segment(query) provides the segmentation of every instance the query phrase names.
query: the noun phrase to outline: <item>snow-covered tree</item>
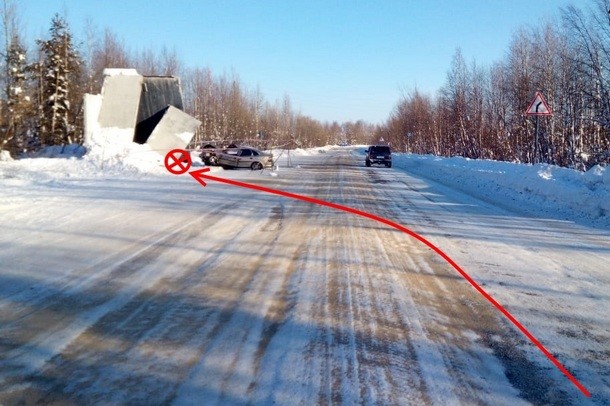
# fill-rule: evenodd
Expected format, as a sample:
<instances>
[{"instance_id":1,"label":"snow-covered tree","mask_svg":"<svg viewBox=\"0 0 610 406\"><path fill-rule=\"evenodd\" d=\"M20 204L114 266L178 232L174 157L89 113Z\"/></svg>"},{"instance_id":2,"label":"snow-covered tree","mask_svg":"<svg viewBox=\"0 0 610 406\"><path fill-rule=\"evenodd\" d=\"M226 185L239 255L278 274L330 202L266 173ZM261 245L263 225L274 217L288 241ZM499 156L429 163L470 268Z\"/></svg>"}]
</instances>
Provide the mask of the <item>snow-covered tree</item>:
<instances>
[{"instance_id":1,"label":"snow-covered tree","mask_svg":"<svg viewBox=\"0 0 610 406\"><path fill-rule=\"evenodd\" d=\"M17 4L15 0L3 0L0 5L0 21L2 26L3 46L0 52L1 57L0 61L1 67L0 81L2 88L0 95L0 149L6 149L12 152L19 152L23 147L26 130L24 122L28 113L27 75L26 51L21 40L19 19L17 9Z\"/></svg>"},{"instance_id":2,"label":"snow-covered tree","mask_svg":"<svg viewBox=\"0 0 610 406\"><path fill-rule=\"evenodd\" d=\"M81 63L81 60L74 46L72 36L67 23L63 18L56 14L53 19L49 32L51 37L47 40L38 40L42 58L37 67L39 86L39 130L42 143L48 145L60 145L75 142L79 136L74 130L75 118L78 113L77 107L70 104L70 92L75 91L80 85L77 79Z\"/></svg>"},{"instance_id":3,"label":"snow-covered tree","mask_svg":"<svg viewBox=\"0 0 610 406\"><path fill-rule=\"evenodd\" d=\"M6 105L5 110L6 117L5 122L5 142L10 143L13 149L21 150L25 146L26 140L26 129L23 124L27 116L30 103L30 98L27 91L27 74L28 68L26 60L26 52L20 41L19 37L15 35L9 45L5 58L6 69L5 88Z\"/></svg>"}]
</instances>

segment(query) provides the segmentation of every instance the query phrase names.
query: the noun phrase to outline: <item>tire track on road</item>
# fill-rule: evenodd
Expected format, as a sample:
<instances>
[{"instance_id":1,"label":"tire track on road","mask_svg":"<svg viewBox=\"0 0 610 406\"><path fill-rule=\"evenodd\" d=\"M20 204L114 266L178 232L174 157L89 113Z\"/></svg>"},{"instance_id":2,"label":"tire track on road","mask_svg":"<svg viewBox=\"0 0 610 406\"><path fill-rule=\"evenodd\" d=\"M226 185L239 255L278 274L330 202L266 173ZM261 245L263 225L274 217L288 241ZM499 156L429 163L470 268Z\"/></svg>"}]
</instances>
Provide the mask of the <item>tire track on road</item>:
<instances>
[{"instance_id":1,"label":"tire track on road","mask_svg":"<svg viewBox=\"0 0 610 406\"><path fill-rule=\"evenodd\" d=\"M465 402L484 402L504 391L496 382L508 381L528 402L547 403L566 402L568 398L565 390L552 380L544 369L529 360L521 348L530 344L485 301L460 277L430 253L423 252L419 257L420 275L415 277L404 276L419 306L428 314L425 318L433 322L426 324L426 333L429 339L438 343L451 376L461 390L456 394ZM381 215L388 218L404 218L402 206L408 204L412 211L426 222L426 227L432 226L441 231L439 223L422 209L411 202L414 196L430 199L425 193L410 187L399 193L401 205L389 204ZM391 252L399 252L401 245L400 238L391 238L384 246ZM375 176L394 178L401 175L382 173ZM505 370L504 376L498 375L496 362Z\"/></svg>"},{"instance_id":2,"label":"tire track on road","mask_svg":"<svg viewBox=\"0 0 610 406\"><path fill-rule=\"evenodd\" d=\"M236 203L231 203L209 213L198 217L192 221L166 229L166 234L158 233L154 235L152 242L141 248L134 244L137 250L134 254L127 249L119 254L110 257L114 264L109 265L104 259L91 267L72 283L67 282L54 290L42 300L35 300L30 306L31 310L0 329L4 343L9 342L13 349L2 352L0 362L0 379L9 394L11 386L19 389L10 395L18 397L34 383L48 361L56 358L75 340L99 321L106 315L123 307L139 294L164 276L164 272L155 273L156 268L148 269L164 252L189 241L189 237L196 235L196 230L201 230L201 223L209 216L213 217L212 223L221 219L218 214L229 208L235 207ZM25 378L28 374L30 383L26 383ZM120 258L127 253L128 259ZM150 240L150 237L140 241Z\"/></svg>"}]
</instances>

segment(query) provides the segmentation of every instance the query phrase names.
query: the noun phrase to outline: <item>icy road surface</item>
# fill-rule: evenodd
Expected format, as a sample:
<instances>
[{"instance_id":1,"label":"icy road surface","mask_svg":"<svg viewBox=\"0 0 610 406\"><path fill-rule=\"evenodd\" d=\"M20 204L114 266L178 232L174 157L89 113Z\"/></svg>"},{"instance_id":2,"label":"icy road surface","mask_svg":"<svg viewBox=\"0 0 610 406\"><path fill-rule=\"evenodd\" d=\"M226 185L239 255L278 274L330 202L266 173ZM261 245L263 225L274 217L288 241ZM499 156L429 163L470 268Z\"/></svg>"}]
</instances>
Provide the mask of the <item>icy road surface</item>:
<instances>
[{"instance_id":1,"label":"icy road surface","mask_svg":"<svg viewBox=\"0 0 610 406\"><path fill-rule=\"evenodd\" d=\"M513 314L594 394L587 400L552 364L449 266L427 248L406 235L366 219L320 206L211 182L204 189L188 175L115 178L53 178L0 194L0 404L30 403L101 404L135 403L146 404L310 404L314 403L447 404L610 404L610 273L610 240L607 232L561 221L529 218L470 197L451 188L396 169L364 167L362 156L346 148L315 156L294 158L295 169L282 168L274 177L267 172L226 171L219 174L364 210L400 223L425 236L451 256Z\"/></svg>"}]
</instances>

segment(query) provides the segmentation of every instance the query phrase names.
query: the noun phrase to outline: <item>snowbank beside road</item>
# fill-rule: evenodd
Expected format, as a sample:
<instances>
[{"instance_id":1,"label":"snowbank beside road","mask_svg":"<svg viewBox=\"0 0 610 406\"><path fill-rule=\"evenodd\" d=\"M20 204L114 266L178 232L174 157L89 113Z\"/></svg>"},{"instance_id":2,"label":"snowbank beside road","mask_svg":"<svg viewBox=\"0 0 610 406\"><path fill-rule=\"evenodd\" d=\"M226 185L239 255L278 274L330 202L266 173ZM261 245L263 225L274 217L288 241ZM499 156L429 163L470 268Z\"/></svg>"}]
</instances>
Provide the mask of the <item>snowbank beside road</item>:
<instances>
[{"instance_id":1,"label":"snowbank beside road","mask_svg":"<svg viewBox=\"0 0 610 406\"><path fill-rule=\"evenodd\" d=\"M584 173L579 171L545 164L530 165L486 160L473 160L459 157L443 158L429 155L397 154L392 158L394 167L463 191L480 199L514 211L564 220L571 220L602 228L610 228L610 169L597 166Z\"/></svg>"},{"instance_id":2,"label":"snowbank beside road","mask_svg":"<svg viewBox=\"0 0 610 406\"><path fill-rule=\"evenodd\" d=\"M164 157L145 144L141 145L130 141L130 136L122 133L126 130L114 129L104 129L96 133L96 137L84 146L76 144L48 147L20 159L11 160L0 165L0 184L3 179L14 179L18 177L21 181L29 181L33 184L49 182L49 180L60 181L67 178L104 178L108 177L133 178L150 175L167 175L163 162ZM200 162L199 157L193 156L194 161Z\"/></svg>"},{"instance_id":3,"label":"snowbank beside road","mask_svg":"<svg viewBox=\"0 0 610 406\"><path fill-rule=\"evenodd\" d=\"M274 158L286 158L289 154L293 157L307 156L311 156L316 155L320 153L325 153L329 150L337 146L328 145L323 147L305 149L301 148L291 149L273 149L269 151L274 154Z\"/></svg>"}]
</instances>

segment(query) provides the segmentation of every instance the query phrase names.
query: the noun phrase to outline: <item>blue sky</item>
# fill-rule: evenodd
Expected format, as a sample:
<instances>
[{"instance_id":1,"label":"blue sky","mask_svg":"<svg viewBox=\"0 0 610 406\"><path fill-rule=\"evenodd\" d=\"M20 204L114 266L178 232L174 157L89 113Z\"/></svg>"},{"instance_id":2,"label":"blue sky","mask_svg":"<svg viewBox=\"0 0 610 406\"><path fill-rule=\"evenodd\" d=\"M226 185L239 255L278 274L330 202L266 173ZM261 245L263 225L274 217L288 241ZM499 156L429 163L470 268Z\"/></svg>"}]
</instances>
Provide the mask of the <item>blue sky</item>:
<instances>
[{"instance_id":1,"label":"blue sky","mask_svg":"<svg viewBox=\"0 0 610 406\"><path fill-rule=\"evenodd\" d=\"M558 17L560 8L570 4L586 9L592 5L592 0L399 0L395 1L273 0L176 0L172 1L142 0L19 0L19 10L29 41L46 36L54 12L66 15L75 36L83 39L85 22L89 18L101 32L107 26L132 50L174 48L187 67L210 67L214 73L235 72L249 89L259 88L268 101L282 100L284 93L289 96L296 111L323 121L353 121L361 119L375 124L385 121L403 91L415 88L433 95L443 85L452 57L459 46L467 61L474 60L484 66L503 58L515 31L523 25L539 26L540 22Z\"/></svg>"}]
</instances>

